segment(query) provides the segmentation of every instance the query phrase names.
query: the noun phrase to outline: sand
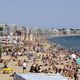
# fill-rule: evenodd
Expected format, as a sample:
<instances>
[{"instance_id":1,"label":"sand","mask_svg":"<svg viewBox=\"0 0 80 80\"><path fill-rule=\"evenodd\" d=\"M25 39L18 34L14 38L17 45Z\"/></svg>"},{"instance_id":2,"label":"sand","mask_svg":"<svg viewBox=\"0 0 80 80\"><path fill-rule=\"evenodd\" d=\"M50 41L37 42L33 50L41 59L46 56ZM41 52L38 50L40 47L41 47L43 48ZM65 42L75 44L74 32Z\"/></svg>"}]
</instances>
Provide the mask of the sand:
<instances>
[{"instance_id":1,"label":"sand","mask_svg":"<svg viewBox=\"0 0 80 80\"><path fill-rule=\"evenodd\" d=\"M22 66L18 66L18 61L17 63L18 60L22 60L22 62L25 58L26 59L28 63L27 64L27 68L25 74L28 73L29 73L30 67L33 63L33 61L28 59L27 56L19 56L18 59L17 61L12 61L13 60L9 61L8 66L8 67L13 69L13 72L19 73L23 73L23 71ZM9 76L13 73L9 74L3 74L1 70L0 76L0 80L13 80L13 78ZM37 58L36 64L37 63L40 65L44 65L41 60ZM50 46L51 45L47 42L45 42L44 45L47 50ZM12 57L8 56L3 56L2 59L7 60L8 60ZM55 66L57 67L60 68L58 67L62 68L65 66L60 64ZM44 54L44 53L40 53L42 52L38 53L34 53L38 55L37 56ZM60 55L62 59L65 55L63 54L62 54ZM41 69L45 69L49 67L43 67L45 66L41 67ZM64 64L67 64L65 63L67 62L63 61ZM72 78L71 80L73 80ZM45 54L46 54L47 53L45 53ZM35 57L35 56L34 55L34 57Z\"/></svg>"}]
</instances>

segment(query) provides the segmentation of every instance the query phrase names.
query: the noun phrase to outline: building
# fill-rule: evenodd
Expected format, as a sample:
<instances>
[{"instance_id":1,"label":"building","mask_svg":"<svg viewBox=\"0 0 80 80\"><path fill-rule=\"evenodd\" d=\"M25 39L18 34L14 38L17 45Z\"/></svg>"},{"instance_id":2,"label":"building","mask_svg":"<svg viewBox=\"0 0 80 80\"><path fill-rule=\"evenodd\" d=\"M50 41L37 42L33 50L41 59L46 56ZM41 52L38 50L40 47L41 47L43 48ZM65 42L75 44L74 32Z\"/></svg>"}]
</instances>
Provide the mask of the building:
<instances>
[{"instance_id":1,"label":"building","mask_svg":"<svg viewBox=\"0 0 80 80\"><path fill-rule=\"evenodd\" d=\"M76 29L76 34L80 34L80 29Z\"/></svg>"},{"instance_id":2,"label":"building","mask_svg":"<svg viewBox=\"0 0 80 80\"><path fill-rule=\"evenodd\" d=\"M37 34L39 35L43 35L43 30L41 28L37 28Z\"/></svg>"},{"instance_id":3,"label":"building","mask_svg":"<svg viewBox=\"0 0 80 80\"><path fill-rule=\"evenodd\" d=\"M8 26L10 26L10 35L15 35L17 30L17 26L14 24Z\"/></svg>"}]
</instances>

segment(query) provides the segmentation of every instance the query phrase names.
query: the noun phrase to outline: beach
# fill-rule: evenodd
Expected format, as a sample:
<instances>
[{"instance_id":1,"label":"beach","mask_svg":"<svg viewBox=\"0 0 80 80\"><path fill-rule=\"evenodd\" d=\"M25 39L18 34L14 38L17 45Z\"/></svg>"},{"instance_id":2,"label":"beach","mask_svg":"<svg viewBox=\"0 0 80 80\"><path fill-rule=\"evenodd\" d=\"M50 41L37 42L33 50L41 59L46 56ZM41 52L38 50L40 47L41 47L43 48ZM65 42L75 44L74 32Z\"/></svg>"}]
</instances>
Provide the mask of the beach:
<instances>
[{"instance_id":1,"label":"beach","mask_svg":"<svg viewBox=\"0 0 80 80\"><path fill-rule=\"evenodd\" d=\"M2 56L3 63L7 62L6 63L8 68L12 68L13 70L13 72L8 74L5 73L4 75L1 69L0 74L0 78L1 80L5 80L6 77L6 80L13 80L13 77L9 76L12 75L15 71L18 75L18 73L23 74L31 73L35 72L36 74L36 71L35 70L31 71L30 70L32 65L36 65L37 63L37 66L41 68L39 69L38 73L44 73L44 74L48 73L46 74L50 73L55 74L60 73L57 71L61 70L60 74L66 77L70 80L74 80L74 75L77 68L77 66L74 60L75 59L73 59L70 57L72 53L70 50L66 50L61 47L60 46L51 44L47 39L38 39L36 40L31 42L27 42L29 43L25 46L23 44L22 47L17 48L19 49L14 49L10 51L12 52L8 52L8 55L5 51L3 52L7 55ZM27 66L26 65L26 69L23 73L23 68L22 63L23 65L25 59Z\"/></svg>"}]
</instances>

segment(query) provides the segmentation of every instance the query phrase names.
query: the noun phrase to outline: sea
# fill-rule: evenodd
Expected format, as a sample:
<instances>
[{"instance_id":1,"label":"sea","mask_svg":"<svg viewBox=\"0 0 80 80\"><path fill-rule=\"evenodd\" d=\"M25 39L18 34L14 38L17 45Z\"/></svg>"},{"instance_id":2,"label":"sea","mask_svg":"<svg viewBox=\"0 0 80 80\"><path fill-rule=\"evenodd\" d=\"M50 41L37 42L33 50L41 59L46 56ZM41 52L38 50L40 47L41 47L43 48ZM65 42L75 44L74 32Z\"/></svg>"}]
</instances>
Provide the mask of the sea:
<instances>
[{"instance_id":1,"label":"sea","mask_svg":"<svg viewBox=\"0 0 80 80\"><path fill-rule=\"evenodd\" d=\"M62 45L60 46L66 49L72 49L73 51L80 52L80 36L60 36L62 37L58 36L60 37L53 37L49 38L49 41L57 44Z\"/></svg>"}]
</instances>

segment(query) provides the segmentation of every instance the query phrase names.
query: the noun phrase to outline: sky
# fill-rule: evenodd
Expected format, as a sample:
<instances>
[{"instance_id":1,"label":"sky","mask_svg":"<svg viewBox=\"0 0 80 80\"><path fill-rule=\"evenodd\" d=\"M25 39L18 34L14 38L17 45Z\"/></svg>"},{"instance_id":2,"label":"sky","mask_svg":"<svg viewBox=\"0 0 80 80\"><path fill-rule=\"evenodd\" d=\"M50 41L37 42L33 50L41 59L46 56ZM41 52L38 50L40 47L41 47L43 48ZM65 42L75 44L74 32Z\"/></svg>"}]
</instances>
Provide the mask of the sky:
<instances>
[{"instance_id":1,"label":"sky","mask_svg":"<svg viewBox=\"0 0 80 80\"><path fill-rule=\"evenodd\" d=\"M80 28L80 0L0 0L0 23L13 24L26 26L37 27L47 28L51 27L56 28Z\"/></svg>"}]
</instances>

